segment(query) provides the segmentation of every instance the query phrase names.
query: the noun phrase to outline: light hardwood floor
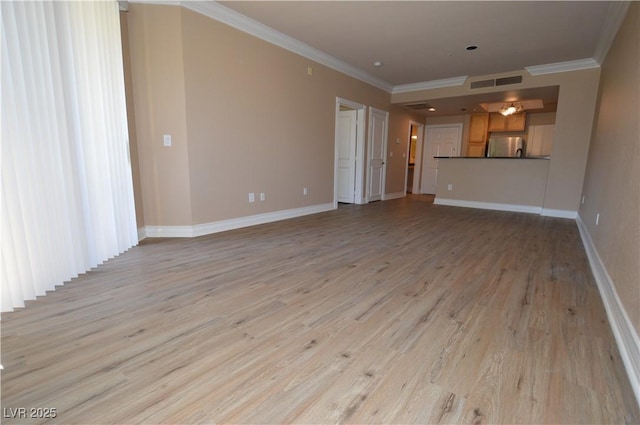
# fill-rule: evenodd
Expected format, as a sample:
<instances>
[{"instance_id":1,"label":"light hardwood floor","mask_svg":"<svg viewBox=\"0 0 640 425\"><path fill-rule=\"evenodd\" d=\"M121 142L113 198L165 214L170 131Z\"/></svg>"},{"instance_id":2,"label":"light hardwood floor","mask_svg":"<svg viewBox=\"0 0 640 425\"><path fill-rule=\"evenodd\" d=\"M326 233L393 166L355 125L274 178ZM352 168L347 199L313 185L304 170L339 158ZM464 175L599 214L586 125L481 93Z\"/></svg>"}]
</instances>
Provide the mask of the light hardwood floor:
<instances>
[{"instance_id":1,"label":"light hardwood floor","mask_svg":"<svg viewBox=\"0 0 640 425\"><path fill-rule=\"evenodd\" d=\"M19 311L2 315L2 402L4 423L124 424L197 423L483 423L639 423L639 414L582 247L575 222L533 215L436 206L428 196L411 197L361 206L348 205L331 212L192 239L149 240ZM49 420L7 418L10 408L56 408L57 418Z\"/></svg>"}]
</instances>

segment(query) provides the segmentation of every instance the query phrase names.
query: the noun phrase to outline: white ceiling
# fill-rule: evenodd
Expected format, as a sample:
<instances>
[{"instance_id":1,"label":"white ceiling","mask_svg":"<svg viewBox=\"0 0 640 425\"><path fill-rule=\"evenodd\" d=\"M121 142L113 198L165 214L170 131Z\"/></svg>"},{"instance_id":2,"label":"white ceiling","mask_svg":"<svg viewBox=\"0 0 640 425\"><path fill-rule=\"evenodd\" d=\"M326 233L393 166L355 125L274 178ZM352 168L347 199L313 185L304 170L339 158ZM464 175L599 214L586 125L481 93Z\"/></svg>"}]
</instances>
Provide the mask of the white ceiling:
<instances>
[{"instance_id":1,"label":"white ceiling","mask_svg":"<svg viewBox=\"0 0 640 425\"><path fill-rule=\"evenodd\" d=\"M321 55L326 54L329 60L353 68L354 72L395 91L404 85L522 70L527 67L588 59L600 63L621 22L619 1L406 1L221 1L217 3L255 21L310 47ZM479 47L471 52L464 49L471 44ZM379 69L373 65L376 60L384 63Z\"/></svg>"}]
</instances>

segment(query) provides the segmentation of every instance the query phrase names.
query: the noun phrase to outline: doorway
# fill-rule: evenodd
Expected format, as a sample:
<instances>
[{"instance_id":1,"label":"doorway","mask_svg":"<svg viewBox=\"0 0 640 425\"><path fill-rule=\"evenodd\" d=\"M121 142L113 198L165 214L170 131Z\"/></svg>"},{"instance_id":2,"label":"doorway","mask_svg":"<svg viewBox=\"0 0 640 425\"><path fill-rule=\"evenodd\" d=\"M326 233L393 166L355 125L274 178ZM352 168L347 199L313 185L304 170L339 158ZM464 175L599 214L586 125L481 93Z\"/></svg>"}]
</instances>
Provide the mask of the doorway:
<instances>
[{"instance_id":1,"label":"doorway","mask_svg":"<svg viewBox=\"0 0 640 425\"><path fill-rule=\"evenodd\" d=\"M338 203L351 203L362 204L366 202L363 196L364 166L364 118L367 106L337 97L336 102L336 108L334 168L334 207L338 208Z\"/></svg>"},{"instance_id":2,"label":"doorway","mask_svg":"<svg viewBox=\"0 0 640 425\"><path fill-rule=\"evenodd\" d=\"M429 194L435 194L437 186L438 164L437 156L454 157L460 156L460 151L462 139L463 124L449 124L445 125L426 125L425 146L422 164L423 168L422 177L422 193Z\"/></svg>"},{"instance_id":3,"label":"doorway","mask_svg":"<svg viewBox=\"0 0 640 425\"><path fill-rule=\"evenodd\" d=\"M410 121L409 134L409 139L407 145L407 152L406 156L407 160L407 166L405 174L405 193L420 193L421 180L422 158L423 145L424 125L418 122Z\"/></svg>"}]
</instances>

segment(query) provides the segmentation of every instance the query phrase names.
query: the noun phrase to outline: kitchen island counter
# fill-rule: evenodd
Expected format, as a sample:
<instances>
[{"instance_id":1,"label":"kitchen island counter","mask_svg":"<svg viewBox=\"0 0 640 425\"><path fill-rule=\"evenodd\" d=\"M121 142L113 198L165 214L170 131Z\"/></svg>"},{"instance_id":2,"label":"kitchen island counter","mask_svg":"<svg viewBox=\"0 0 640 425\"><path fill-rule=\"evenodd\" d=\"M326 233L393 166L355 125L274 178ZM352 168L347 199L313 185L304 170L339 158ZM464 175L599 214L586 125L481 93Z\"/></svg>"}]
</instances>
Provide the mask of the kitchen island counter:
<instances>
[{"instance_id":1,"label":"kitchen island counter","mask_svg":"<svg viewBox=\"0 0 640 425\"><path fill-rule=\"evenodd\" d=\"M546 158L514 158L456 157L439 157L438 162L438 172L435 204L501 210L526 212L539 214L543 211L550 161Z\"/></svg>"}]
</instances>

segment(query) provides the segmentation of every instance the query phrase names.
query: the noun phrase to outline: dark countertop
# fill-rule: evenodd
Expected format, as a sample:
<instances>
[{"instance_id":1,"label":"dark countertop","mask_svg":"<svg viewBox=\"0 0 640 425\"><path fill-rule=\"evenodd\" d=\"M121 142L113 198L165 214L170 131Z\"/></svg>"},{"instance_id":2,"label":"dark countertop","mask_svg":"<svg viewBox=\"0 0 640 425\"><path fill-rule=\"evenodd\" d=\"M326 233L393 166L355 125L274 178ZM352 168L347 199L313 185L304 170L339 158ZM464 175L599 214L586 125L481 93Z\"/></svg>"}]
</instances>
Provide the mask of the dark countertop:
<instances>
[{"instance_id":1,"label":"dark countertop","mask_svg":"<svg viewBox=\"0 0 640 425\"><path fill-rule=\"evenodd\" d=\"M528 157L472 157L464 156L458 157L440 156L436 156L435 159L504 159L521 160L525 159L534 160L548 160L551 158L547 156L543 157L534 157L536 156Z\"/></svg>"}]
</instances>

